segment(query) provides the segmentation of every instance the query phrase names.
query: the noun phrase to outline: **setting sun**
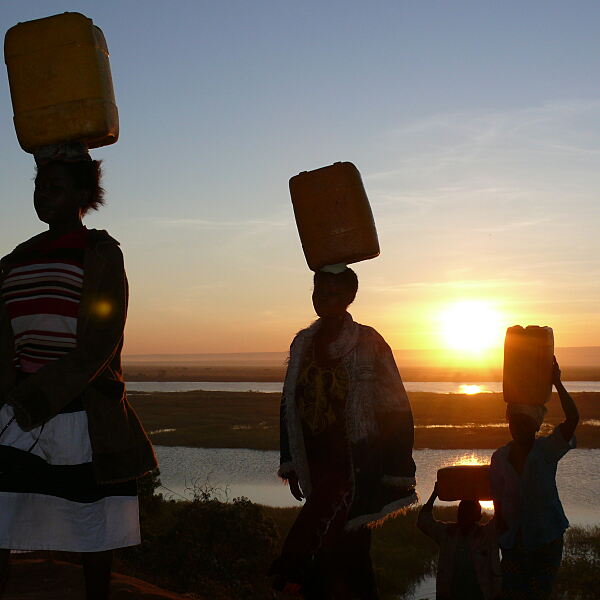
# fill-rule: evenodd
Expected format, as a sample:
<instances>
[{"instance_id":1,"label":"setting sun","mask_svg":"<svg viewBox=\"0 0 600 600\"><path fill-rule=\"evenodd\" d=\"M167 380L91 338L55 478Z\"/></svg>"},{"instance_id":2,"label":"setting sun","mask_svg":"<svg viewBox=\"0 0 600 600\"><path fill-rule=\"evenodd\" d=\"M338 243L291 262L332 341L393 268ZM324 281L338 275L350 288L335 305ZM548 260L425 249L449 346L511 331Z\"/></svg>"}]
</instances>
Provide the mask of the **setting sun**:
<instances>
[{"instance_id":1,"label":"setting sun","mask_svg":"<svg viewBox=\"0 0 600 600\"><path fill-rule=\"evenodd\" d=\"M486 301L460 301L451 305L441 312L440 316L441 326L441 332L446 346L452 349L477 353L502 344L505 327L501 314Z\"/></svg>"}]
</instances>

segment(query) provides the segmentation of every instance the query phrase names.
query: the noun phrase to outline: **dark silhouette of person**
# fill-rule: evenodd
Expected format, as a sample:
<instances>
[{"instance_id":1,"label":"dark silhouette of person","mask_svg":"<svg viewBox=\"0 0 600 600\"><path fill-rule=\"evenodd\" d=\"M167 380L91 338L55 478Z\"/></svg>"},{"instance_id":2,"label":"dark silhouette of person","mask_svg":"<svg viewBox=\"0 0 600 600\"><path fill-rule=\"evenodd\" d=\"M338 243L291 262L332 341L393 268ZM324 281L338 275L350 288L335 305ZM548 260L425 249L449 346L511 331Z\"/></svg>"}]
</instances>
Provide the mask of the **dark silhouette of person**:
<instances>
[{"instance_id":1,"label":"dark silhouette of person","mask_svg":"<svg viewBox=\"0 0 600 600\"><path fill-rule=\"evenodd\" d=\"M436 600L499 600L501 590L501 581L500 562L495 518L484 525L479 524L482 515L480 503L476 500L463 500L459 503L456 523L438 521L433 515L433 506L438 494L438 484L436 483L433 492L421 509L417 522L418 528L440 545L436 582Z\"/></svg>"},{"instance_id":2,"label":"dark silhouette of person","mask_svg":"<svg viewBox=\"0 0 600 600\"><path fill-rule=\"evenodd\" d=\"M153 448L126 397L120 359L129 291L119 244L105 232L84 227L82 217L103 203L100 162L93 161L85 149L54 148L51 159L38 158L33 205L40 220L48 225L48 230L24 242L0 262L0 549L0 584L6 586L10 549L81 552L88 600L108 599L113 549L140 543L136 479L157 467Z\"/></svg>"},{"instance_id":3,"label":"dark silhouette of person","mask_svg":"<svg viewBox=\"0 0 600 600\"><path fill-rule=\"evenodd\" d=\"M490 476L495 507L503 530L499 538L502 555L503 598L510 599L544 600L550 598L562 557L564 532L569 525L560 500L556 484L556 474L558 462L569 450L575 447L574 433L579 420L579 415L576 405L562 383L559 365L554 358L553 379L566 419L550 435L536 438L546 411L544 405L507 404L507 415L512 441L495 451L491 458Z\"/></svg>"},{"instance_id":4,"label":"dark silhouette of person","mask_svg":"<svg viewBox=\"0 0 600 600\"><path fill-rule=\"evenodd\" d=\"M279 475L289 483L292 495L298 500L307 499L284 544L281 555L271 567L275 589L297 589L308 599L345 598L374 599L378 597L370 556L371 526L393 516L415 502L415 466L412 458L413 422L410 405L389 346L373 328L356 323L347 311L357 292L358 280L351 268L338 273L319 271L314 274L313 305L319 319L308 328L298 333L292 343L281 403L281 461Z\"/></svg>"}]
</instances>

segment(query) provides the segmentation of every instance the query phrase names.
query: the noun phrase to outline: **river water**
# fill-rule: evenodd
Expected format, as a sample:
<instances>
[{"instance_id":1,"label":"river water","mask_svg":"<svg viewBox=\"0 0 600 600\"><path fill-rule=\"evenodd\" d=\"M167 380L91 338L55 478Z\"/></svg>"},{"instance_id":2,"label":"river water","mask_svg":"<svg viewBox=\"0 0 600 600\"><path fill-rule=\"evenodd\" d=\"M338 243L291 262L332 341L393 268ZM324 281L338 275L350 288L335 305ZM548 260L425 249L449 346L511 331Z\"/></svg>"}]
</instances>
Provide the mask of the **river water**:
<instances>
[{"instance_id":1,"label":"river water","mask_svg":"<svg viewBox=\"0 0 600 600\"><path fill-rule=\"evenodd\" d=\"M159 491L176 499L182 497L192 498L194 485L198 490L204 486L213 488L218 497L224 500L244 496L255 502L273 506L297 506L301 505L291 496L288 488L277 479L276 474L279 458L278 452L243 449L214 449L155 446L160 463L162 483L171 491L163 489ZM559 463L557 483L565 511L571 523L575 525L600 525L600 449L577 449L568 453ZM422 501L426 500L432 490L438 468L454 464L488 463L493 450L457 450L424 449L413 451L417 469L417 491Z\"/></svg>"},{"instance_id":2,"label":"river water","mask_svg":"<svg viewBox=\"0 0 600 600\"><path fill-rule=\"evenodd\" d=\"M202 390L206 391L257 392L282 392L283 382L127 382L127 390L135 392L181 392ZM458 393L470 394L479 393L502 393L502 382L481 382L477 383L451 382L404 382L405 389L410 392L426 392L443 394ZM600 392L600 381L569 381L564 384L570 392Z\"/></svg>"},{"instance_id":3,"label":"river water","mask_svg":"<svg viewBox=\"0 0 600 600\"><path fill-rule=\"evenodd\" d=\"M279 457L278 452L243 449L212 449L156 446L161 468L161 481L168 489L158 490L176 499L193 497L194 491L209 490L223 500L244 496L255 502L273 506L301 506L276 476ZM600 449L582 449L571 451L560 461L557 476L558 487L566 514L573 525L600 525ZM439 468L458 463L488 463L493 450L454 450L425 449L413 451L417 469L417 492L422 502L430 495ZM279 382L131 382L127 384L129 391L152 392L219 391L246 392L281 392L283 383ZM459 382L405 382L406 391L444 394L459 393L502 393L502 382L463 383ZM429 576L417 585L409 600L435 599L435 576ZM600 392L600 381L569 381L565 385L571 392ZM486 425L506 427L504 423Z\"/></svg>"}]
</instances>

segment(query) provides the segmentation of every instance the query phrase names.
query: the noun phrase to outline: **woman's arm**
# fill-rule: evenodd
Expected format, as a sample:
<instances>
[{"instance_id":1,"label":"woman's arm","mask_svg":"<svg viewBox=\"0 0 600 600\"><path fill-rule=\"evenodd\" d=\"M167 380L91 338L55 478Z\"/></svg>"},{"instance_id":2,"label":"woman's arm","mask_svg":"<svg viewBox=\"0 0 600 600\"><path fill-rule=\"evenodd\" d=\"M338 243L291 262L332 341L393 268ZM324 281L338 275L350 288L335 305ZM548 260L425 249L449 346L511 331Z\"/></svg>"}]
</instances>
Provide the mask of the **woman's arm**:
<instances>
[{"instance_id":1,"label":"woman's arm","mask_svg":"<svg viewBox=\"0 0 600 600\"><path fill-rule=\"evenodd\" d=\"M298 480L292 460L289 442L289 437L287 421L286 399L285 388L280 401L280 466L278 472L278 476L289 483L292 494L298 500L302 499L302 495L299 490ZM298 489L298 495L296 492Z\"/></svg>"},{"instance_id":2,"label":"woman's arm","mask_svg":"<svg viewBox=\"0 0 600 600\"><path fill-rule=\"evenodd\" d=\"M77 347L66 355L47 364L8 393L7 401L15 408L15 413L20 426L27 430L39 425L56 414L72 400L84 391L89 384L105 370L122 346L128 299L128 289L122 254L116 243L104 243L101 256L96 248L91 249L93 260L85 265L84 284L79 319L84 319L84 325L78 330ZM85 289L88 284L93 292L86 293Z\"/></svg>"},{"instance_id":3,"label":"woman's arm","mask_svg":"<svg viewBox=\"0 0 600 600\"><path fill-rule=\"evenodd\" d=\"M500 534L504 533L508 528L503 516L501 505L499 502L494 501L494 514L492 518L487 525L494 527L496 531Z\"/></svg>"},{"instance_id":4,"label":"woman's arm","mask_svg":"<svg viewBox=\"0 0 600 600\"><path fill-rule=\"evenodd\" d=\"M504 492L504 480L502 474L502 469L499 463L497 452L492 455L489 474L490 478L490 484L494 507L494 514L493 521L499 534L501 534L509 528L505 520L502 507L502 499Z\"/></svg>"},{"instance_id":5,"label":"woman's arm","mask_svg":"<svg viewBox=\"0 0 600 600\"><path fill-rule=\"evenodd\" d=\"M280 406L280 466L278 472L279 477L288 482L291 493L296 500L300 501L305 499L300 487L298 477L292 459L289 440L289 435L287 417L287 405L286 386L284 383L284 389L281 397ZM294 349L294 340L290 348L290 356ZM286 372L286 382L288 379Z\"/></svg>"},{"instance_id":6,"label":"woman's arm","mask_svg":"<svg viewBox=\"0 0 600 600\"><path fill-rule=\"evenodd\" d=\"M575 403L561 381L561 371L556 359L554 357L553 366L553 383L556 389L566 418L564 422L559 425L560 430L564 438L567 442L571 440L579 421L579 412Z\"/></svg>"},{"instance_id":7,"label":"woman's arm","mask_svg":"<svg viewBox=\"0 0 600 600\"><path fill-rule=\"evenodd\" d=\"M6 396L8 391L14 387L15 383L15 371L13 363L14 359L14 339L9 316L3 303L0 302L0 406L6 402Z\"/></svg>"},{"instance_id":8,"label":"woman's arm","mask_svg":"<svg viewBox=\"0 0 600 600\"><path fill-rule=\"evenodd\" d=\"M438 483L436 482L432 493L429 499L422 507L419 513L417 521L417 527L424 533L439 543L440 543L443 534L444 524L436 520L433 516L433 509L434 503L438 495Z\"/></svg>"},{"instance_id":9,"label":"woman's arm","mask_svg":"<svg viewBox=\"0 0 600 600\"><path fill-rule=\"evenodd\" d=\"M434 503L438 496L438 483L436 480L432 493L426 503L422 507L421 512L425 511L426 512L432 512L433 510Z\"/></svg>"}]
</instances>

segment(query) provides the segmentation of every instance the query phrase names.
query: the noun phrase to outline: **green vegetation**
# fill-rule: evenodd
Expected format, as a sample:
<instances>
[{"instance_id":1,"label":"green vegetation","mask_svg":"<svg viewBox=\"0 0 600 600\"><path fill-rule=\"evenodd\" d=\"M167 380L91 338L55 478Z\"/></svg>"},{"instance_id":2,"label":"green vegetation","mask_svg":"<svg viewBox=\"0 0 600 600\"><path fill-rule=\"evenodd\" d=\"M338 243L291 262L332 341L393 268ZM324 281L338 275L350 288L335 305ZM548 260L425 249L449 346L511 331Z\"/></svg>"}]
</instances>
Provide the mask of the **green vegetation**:
<instances>
[{"instance_id":1,"label":"green vegetation","mask_svg":"<svg viewBox=\"0 0 600 600\"><path fill-rule=\"evenodd\" d=\"M131 393L130 397L154 443L159 445L216 448L247 448L263 450L276 450L279 446L279 394L251 392L209 392L195 391L172 393ZM418 393L409 393L415 420L415 448L496 448L508 442L508 428L483 428L482 424L503 423L505 406L501 394L483 394L475 395ZM600 393L577 393L573 395L581 413L581 423L577 431L578 446L592 448L600 447L600 427L582 424L590 419L600 422ZM557 424L563 419L558 400L554 397L549 404L548 423ZM462 425L461 429L426 427L437 424Z\"/></svg>"},{"instance_id":2,"label":"green vegetation","mask_svg":"<svg viewBox=\"0 0 600 600\"><path fill-rule=\"evenodd\" d=\"M174 502L152 493L159 481L155 477L147 480L141 489L140 504L144 543L140 546L118 552L116 570L144 579L168 589L195 597L219 600L271 600L275 598L266 574L298 512L296 508L276 508L257 505L243 498L226 503L220 490L196 488L194 501ZM415 528L418 509L412 510L374 530L372 554L382 600L400 599L410 594L421 579L436 569L437 545ZM600 527L590 529L573 528L567 533L563 566L560 572L555 600L591 600L597 595L597 575L600 564ZM455 520L456 507L436 507L436 518L448 521Z\"/></svg>"},{"instance_id":3,"label":"green vegetation","mask_svg":"<svg viewBox=\"0 0 600 600\"><path fill-rule=\"evenodd\" d=\"M596 600L599 594L600 550L600 527L590 527L586 528L572 528L567 531L565 549L553 600Z\"/></svg>"},{"instance_id":4,"label":"green vegetation","mask_svg":"<svg viewBox=\"0 0 600 600\"><path fill-rule=\"evenodd\" d=\"M165 499L160 495L150 495L159 482L155 476L146 480L140 492L140 513L143 541L141 545L119 551L116 557L115 570L145 580L172 591L191 594L191 598L209 598L213 600L228 600L275 599L266 574L269 565L276 555L280 544L280 535L274 522L261 506L241 497L229 502L219 501L222 491L204 487L195 489L193 501L177 502Z\"/></svg>"}]
</instances>

